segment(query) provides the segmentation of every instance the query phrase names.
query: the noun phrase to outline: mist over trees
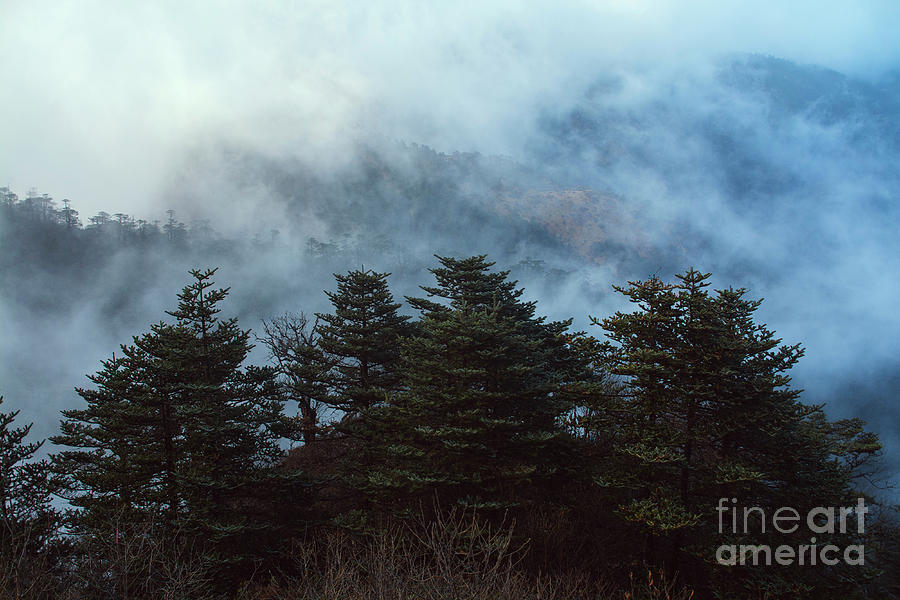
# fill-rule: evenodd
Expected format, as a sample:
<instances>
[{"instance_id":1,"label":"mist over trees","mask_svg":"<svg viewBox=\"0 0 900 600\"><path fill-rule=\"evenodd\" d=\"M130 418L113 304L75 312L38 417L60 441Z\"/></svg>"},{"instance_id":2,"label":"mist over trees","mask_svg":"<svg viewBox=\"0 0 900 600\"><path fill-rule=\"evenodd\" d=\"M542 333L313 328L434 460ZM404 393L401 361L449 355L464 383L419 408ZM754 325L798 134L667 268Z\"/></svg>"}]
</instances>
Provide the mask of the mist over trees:
<instances>
[{"instance_id":1,"label":"mist over trees","mask_svg":"<svg viewBox=\"0 0 900 600\"><path fill-rule=\"evenodd\" d=\"M49 461L29 462L39 445L25 441L29 428L11 428L16 413L2 414L3 588L10 598L96 597L313 597L372 576L377 565L357 562L367 555L396 569L379 581L413 597L430 584L435 597L458 597L468 585L494 597L549 598L604 598L637 591L647 598L675 597L796 598L838 593L843 597L884 598L896 584L887 565L896 564L892 515L870 516L870 528L820 536L820 542L841 549L866 543L866 566L824 564L781 568L717 564L716 547L725 542L804 543L803 535L781 536L772 531L717 532L717 501L735 496L762 510L855 505L861 480L874 474L882 445L859 419L830 421L790 386L789 370L803 355L799 345L786 345L753 317L760 304L741 289L707 290L709 275L690 269L669 284L655 277L615 288L633 303L633 310L595 319L606 339L570 329L571 321L547 321L510 276L481 254L468 258L438 257L424 296L405 299L419 317L402 316L388 284L389 274L363 268L337 275L327 296L333 308L311 321L301 313L270 318L260 339L270 352L271 367L246 364L253 334L219 313L230 290L214 287L214 270L193 270L168 317L114 352L79 392L87 407L65 409Z\"/></svg>"},{"instance_id":2,"label":"mist over trees","mask_svg":"<svg viewBox=\"0 0 900 600\"><path fill-rule=\"evenodd\" d=\"M687 600L829 598L900 599L900 492L892 484L900 473L900 261L900 6L896 2L718 3L708 1L420 3L406 1L210 3L206 2L96 3L33 0L0 4L0 327L0 599L250 599Z\"/></svg>"},{"instance_id":3,"label":"mist over trees","mask_svg":"<svg viewBox=\"0 0 900 600\"><path fill-rule=\"evenodd\" d=\"M757 321L757 311L776 304L779 323L817 308L811 297L832 301L849 264L860 264L833 223L848 223L861 257L888 235L869 221L890 224L894 213L881 188L896 179L880 165L898 150L891 85L864 85L831 72L753 56L722 69L707 108L673 118L672 105L651 97L625 110L613 100L628 90L612 80L571 111L542 116L537 136L521 161L412 146L355 147L352 162L337 174L239 147L216 148L211 169L227 172L215 211L197 210L208 184L202 169L187 169L168 209L150 220L110 209L88 217L70 200L0 188L0 286L6 374L0 392L35 414L37 437L3 413L3 588L9 597L112 597L341 596L379 584L385 597L483 597L487 598L682 597L894 597L898 564L896 512L873 503L865 531L816 535L820 547L866 545L866 568L845 564L767 568L717 565L716 548L725 543L810 545L809 536L718 532L716 502L732 496L769 514L781 507L849 506L897 471L880 457L892 448L890 410L874 401L897 382L882 359L890 343L871 339L872 357L803 372L802 348L782 342ZM765 152L792 127L806 131L805 141L848 163L872 212L860 216L834 199L836 171L812 173L801 158ZM675 272L700 257L714 265L719 282L797 282L804 294L773 294L764 305L733 288L709 291L709 275L689 269L670 282L631 274ZM751 127L726 108L756 94L768 98L767 127ZM210 271L196 271L174 307L170 297L197 264L223 265L234 290L213 289ZM34 355L57 355L53 332L79 332L55 364L79 372L49 371ZM650 199L634 182L665 180L665 200ZM831 286L812 286L821 262L838 266ZM808 322L790 337L840 330ZM788 376L795 366L813 393L802 394ZM868 338L872 323L861 323L846 347ZM857 413L885 433L885 450ZM86 369L92 383L67 395ZM216 314L238 315L255 334ZM463 257L488 250L509 272L482 256ZM171 309L169 322L155 322L163 305ZM256 211L237 210L246 193ZM48 425L64 409L59 431ZM817 217L797 226L799 213ZM251 193L263 184L266 201ZM866 305L854 295L845 306Z\"/></svg>"}]
</instances>

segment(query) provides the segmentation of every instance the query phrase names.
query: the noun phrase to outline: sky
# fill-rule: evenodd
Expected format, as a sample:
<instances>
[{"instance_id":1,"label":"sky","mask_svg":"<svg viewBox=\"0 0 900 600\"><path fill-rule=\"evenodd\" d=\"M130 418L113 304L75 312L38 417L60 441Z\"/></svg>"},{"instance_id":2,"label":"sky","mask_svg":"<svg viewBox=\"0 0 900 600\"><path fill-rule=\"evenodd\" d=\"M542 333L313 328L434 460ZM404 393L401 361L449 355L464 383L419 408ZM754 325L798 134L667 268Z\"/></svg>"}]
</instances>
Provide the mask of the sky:
<instances>
[{"instance_id":1,"label":"sky","mask_svg":"<svg viewBox=\"0 0 900 600\"><path fill-rule=\"evenodd\" d=\"M5 91L0 98L0 179L22 195L29 188L72 200L86 216L100 211L162 214L170 174L197 148L225 140L279 155L290 154L330 168L346 159L348 143L374 138L423 143L444 151L461 150L518 157L540 107L565 107L601 73L698 72L713 57L732 52L754 52L825 66L856 76L875 77L898 64L900 7L896 2L752 2L672 1L433 3L405 2L178 2L130 3L3 0L0 4L0 73Z\"/></svg>"}]
</instances>

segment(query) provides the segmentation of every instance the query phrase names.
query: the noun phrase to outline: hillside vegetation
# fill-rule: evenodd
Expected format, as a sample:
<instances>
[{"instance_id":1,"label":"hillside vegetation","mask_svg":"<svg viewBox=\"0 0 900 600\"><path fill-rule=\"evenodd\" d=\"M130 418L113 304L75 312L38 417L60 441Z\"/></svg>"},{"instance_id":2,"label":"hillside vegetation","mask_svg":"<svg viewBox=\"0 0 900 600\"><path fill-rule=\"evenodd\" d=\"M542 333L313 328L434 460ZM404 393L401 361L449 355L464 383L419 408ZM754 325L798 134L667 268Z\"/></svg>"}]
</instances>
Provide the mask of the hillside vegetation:
<instances>
[{"instance_id":1,"label":"hillside vegetation","mask_svg":"<svg viewBox=\"0 0 900 600\"><path fill-rule=\"evenodd\" d=\"M760 304L741 289L710 290L707 275L691 268L668 282L656 277L615 287L631 303L632 311L594 316L592 332L571 331L571 321L548 321L502 269L480 255L464 258L439 256L421 296L404 299L417 316L404 316L388 285L389 274L363 268L336 275L327 312L273 316L255 336L219 311L230 290L214 287L215 270L194 270L165 318L111 353L79 393L82 405L65 410L48 460L31 460L38 448L7 412L2 420L0 594L15 598L887 598L896 593L896 529L891 511L873 504L860 487L875 475L882 446L859 419L829 421L819 405L803 403L787 375L803 353L799 345L786 345L753 317ZM804 516L817 507L863 507L850 515L850 528L775 530L770 517L785 506ZM723 548L748 544L807 549L807 562L723 564ZM254 340L269 350L268 366L246 364ZM731 516L755 507L744 528L724 526ZM843 560L810 562L825 547Z\"/></svg>"}]
</instances>

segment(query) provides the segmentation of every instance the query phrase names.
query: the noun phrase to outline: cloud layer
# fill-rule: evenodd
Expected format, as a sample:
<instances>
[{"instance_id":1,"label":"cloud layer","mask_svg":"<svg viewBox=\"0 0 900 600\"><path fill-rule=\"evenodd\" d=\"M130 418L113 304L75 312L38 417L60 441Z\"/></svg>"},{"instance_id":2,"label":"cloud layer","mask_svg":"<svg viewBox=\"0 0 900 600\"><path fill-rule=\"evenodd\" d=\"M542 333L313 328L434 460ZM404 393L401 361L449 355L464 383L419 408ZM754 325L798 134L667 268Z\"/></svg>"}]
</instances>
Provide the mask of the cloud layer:
<instances>
[{"instance_id":1,"label":"cloud layer","mask_svg":"<svg viewBox=\"0 0 900 600\"><path fill-rule=\"evenodd\" d=\"M0 7L0 73L3 79L0 174L19 190L33 185L52 194L69 196L91 214L101 208L144 213L166 202L160 196L169 174L194 146L223 138L275 154L290 153L331 167L347 155L348 143L375 136L427 144L443 150L475 150L487 154L519 155L538 107L567 108L599 75L702 68L710 58L729 52L758 52L872 77L897 64L900 9L894 2L869 3L837 2L754 3L614 1L610 2L460 3L368 2L349 5L327 2L161 2L144 5L97 2L39 2L10 0Z\"/></svg>"}]
</instances>

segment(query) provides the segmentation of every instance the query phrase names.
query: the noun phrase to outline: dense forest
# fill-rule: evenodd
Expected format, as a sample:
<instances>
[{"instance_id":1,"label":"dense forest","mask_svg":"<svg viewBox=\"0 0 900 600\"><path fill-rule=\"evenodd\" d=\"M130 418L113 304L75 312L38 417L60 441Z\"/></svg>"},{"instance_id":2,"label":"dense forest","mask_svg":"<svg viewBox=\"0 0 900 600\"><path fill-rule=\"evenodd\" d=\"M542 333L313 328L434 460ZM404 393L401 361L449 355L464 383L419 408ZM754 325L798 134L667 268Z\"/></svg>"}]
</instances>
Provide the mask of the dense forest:
<instances>
[{"instance_id":1,"label":"dense forest","mask_svg":"<svg viewBox=\"0 0 900 600\"><path fill-rule=\"evenodd\" d=\"M877 476L882 445L859 418L832 420L791 385L790 371L804 353L755 319L761 303L743 288L711 289L709 274L690 268L672 278L611 283L632 309L592 316L590 331L574 331L571 320L548 320L509 274L483 255L455 257L437 254L418 295L395 298L388 273L362 267L334 275L321 311L271 314L254 333L223 311L231 290L215 286L216 268L193 269L159 320L110 353L78 393L81 402L62 411L59 430L47 443L33 439L15 411L0 413L0 597L23 598L891 598L900 593L896 577L900 563L895 512L866 493ZM164 224L100 213L84 224L70 203L31 193L23 200L3 189L5 226L37 240L62 276L117 247L186 253L213 248L220 257L274 240L225 240L201 222L186 227L170 212ZM325 256L338 243L308 239L308 256ZM778 527L779 510L804 515L791 530ZM250 364L254 345L268 353L267 364ZM4 289L13 290L13 268L5 269ZM72 278L72 286L92 286L90 278Z\"/></svg>"}]
</instances>

